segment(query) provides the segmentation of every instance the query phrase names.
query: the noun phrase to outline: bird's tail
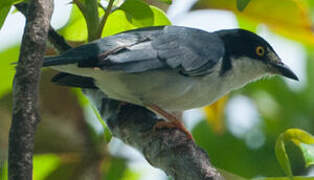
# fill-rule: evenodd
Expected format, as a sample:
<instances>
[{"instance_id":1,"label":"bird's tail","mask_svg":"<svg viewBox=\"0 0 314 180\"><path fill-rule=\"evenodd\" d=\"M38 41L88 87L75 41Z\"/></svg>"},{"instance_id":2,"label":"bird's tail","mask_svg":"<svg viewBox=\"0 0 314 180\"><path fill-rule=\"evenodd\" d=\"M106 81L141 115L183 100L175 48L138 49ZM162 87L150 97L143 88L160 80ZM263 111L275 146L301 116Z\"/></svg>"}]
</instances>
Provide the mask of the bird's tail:
<instances>
[{"instance_id":1,"label":"bird's tail","mask_svg":"<svg viewBox=\"0 0 314 180\"><path fill-rule=\"evenodd\" d=\"M44 58L43 67L54 66L61 65L65 65L70 64L77 63L83 60L84 59L75 58L68 56L69 57L65 56L52 56L50 57L46 57Z\"/></svg>"}]
</instances>

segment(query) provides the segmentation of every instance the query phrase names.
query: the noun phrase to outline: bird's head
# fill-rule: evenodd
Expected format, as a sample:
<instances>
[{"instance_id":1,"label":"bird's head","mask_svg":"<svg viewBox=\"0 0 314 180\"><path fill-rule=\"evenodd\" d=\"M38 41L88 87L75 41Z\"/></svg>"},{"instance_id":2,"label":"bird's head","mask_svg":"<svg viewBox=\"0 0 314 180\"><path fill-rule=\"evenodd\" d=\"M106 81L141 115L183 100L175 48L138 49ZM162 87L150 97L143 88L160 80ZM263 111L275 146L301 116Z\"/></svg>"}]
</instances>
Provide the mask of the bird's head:
<instances>
[{"instance_id":1,"label":"bird's head","mask_svg":"<svg viewBox=\"0 0 314 180\"><path fill-rule=\"evenodd\" d=\"M240 61L247 60L252 62L249 64L255 64L257 69L251 69L252 72L257 71L264 71L265 74L278 74L291 79L298 80L298 79L294 72L291 71L281 60L269 43L259 36L249 31L241 29L233 29L227 30L217 31L218 35L223 39L225 46L226 52L226 56L234 61ZM245 64L246 62L239 64ZM253 66L248 68L254 68Z\"/></svg>"}]
</instances>

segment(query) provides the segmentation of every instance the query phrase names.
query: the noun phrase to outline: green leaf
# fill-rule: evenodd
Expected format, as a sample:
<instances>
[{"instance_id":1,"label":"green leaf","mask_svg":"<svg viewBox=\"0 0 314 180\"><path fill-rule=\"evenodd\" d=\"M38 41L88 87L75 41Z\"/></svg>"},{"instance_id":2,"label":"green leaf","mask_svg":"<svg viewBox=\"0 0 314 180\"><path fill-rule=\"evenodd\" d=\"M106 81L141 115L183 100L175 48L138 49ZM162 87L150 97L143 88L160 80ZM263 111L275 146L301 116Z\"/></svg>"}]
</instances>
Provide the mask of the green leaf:
<instances>
[{"instance_id":1,"label":"green leaf","mask_svg":"<svg viewBox=\"0 0 314 180\"><path fill-rule=\"evenodd\" d=\"M57 155L51 154L46 154L42 155L36 155L33 160L34 164L33 175L35 180L43 180L47 177L48 177L50 173L51 173L61 164L61 160L60 159Z\"/></svg>"},{"instance_id":2,"label":"green leaf","mask_svg":"<svg viewBox=\"0 0 314 180\"><path fill-rule=\"evenodd\" d=\"M77 6L73 5L69 21L67 23L64 27L57 31L66 38L68 41L86 41L88 36L87 27L85 20L82 14L78 8Z\"/></svg>"},{"instance_id":3,"label":"green leaf","mask_svg":"<svg viewBox=\"0 0 314 180\"><path fill-rule=\"evenodd\" d=\"M143 27L153 26L170 25L171 23L164 12L160 9L156 7L147 5L147 4L139 0L126 0L120 7L120 8L112 12L109 16L107 20L105 29L103 30L102 37L113 35L124 31L138 28ZM67 40L72 41L87 41L88 34L87 30L87 26L83 16L79 9L74 5L68 23L64 27L59 30L59 33L64 36ZM104 14L103 11L100 11L100 16Z\"/></svg>"},{"instance_id":4,"label":"green leaf","mask_svg":"<svg viewBox=\"0 0 314 180\"><path fill-rule=\"evenodd\" d=\"M89 42L97 39L99 22L99 13L98 0L79 0L74 2L77 4L80 9L81 13L83 13L84 18L87 25L88 35L88 40Z\"/></svg>"},{"instance_id":5,"label":"green leaf","mask_svg":"<svg viewBox=\"0 0 314 180\"><path fill-rule=\"evenodd\" d=\"M303 153L306 165L306 167L309 167L310 165L314 165L314 147L313 143L312 145L301 143L300 142L299 146L301 150Z\"/></svg>"},{"instance_id":6,"label":"green leaf","mask_svg":"<svg viewBox=\"0 0 314 180\"><path fill-rule=\"evenodd\" d=\"M158 0L158 1L168 4L172 4L172 0Z\"/></svg>"},{"instance_id":7,"label":"green leaf","mask_svg":"<svg viewBox=\"0 0 314 180\"><path fill-rule=\"evenodd\" d=\"M135 0L126 0L120 7L120 9L125 12L126 17L128 21L132 24L136 26L149 26L153 24L153 13L151 9L148 4L141 2L143 1Z\"/></svg>"},{"instance_id":8,"label":"green leaf","mask_svg":"<svg viewBox=\"0 0 314 180\"><path fill-rule=\"evenodd\" d=\"M8 14L11 8L11 5L1 5L0 3L0 29L1 29Z\"/></svg>"},{"instance_id":9,"label":"green leaf","mask_svg":"<svg viewBox=\"0 0 314 180\"><path fill-rule=\"evenodd\" d=\"M92 121L95 119L89 116L88 117L92 118L89 120L91 121L87 121L87 125L90 127L91 131L92 129L91 134L95 137L92 139L96 140L95 144L106 143L106 144L109 143L112 137L111 131L105 122L105 119L102 119L102 118L95 107L91 104L90 103L87 98L82 92L80 89L74 88L73 91L76 95L78 99L79 103L85 110L86 111L88 111L88 109L91 109L94 114L95 112L95 116L96 116L99 123L100 123L104 130L105 131L99 134L96 131L95 126L97 126L95 122ZM87 117L85 118L88 119Z\"/></svg>"},{"instance_id":10,"label":"green leaf","mask_svg":"<svg viewBox=\"0 0 314 180\"><path fill-rule=\"evenodd\" d=\"M112 180L110 179L121 180L123 177L124 173L127 169L127 161L125 159L116 157L112 157L111 161L110 162L109 168L107 169L105 174L104 175L103 179L105 179Z\"/></svg>"},{"instance_id":11,"label":"green leaf","mask_svg":"<svg viewBox=\"0 0 314 180\"><path fill-rule=\"evenodd\" d=\"M251 0L237 0L237 7L239 11L243 11L247 6Z\"/></svg>"},{"instance_id":12,"label":"green leaf","mask_svg":"<svg viewBox=\"0 0 314 180\"><path fill-rule=\"evenodd\" d=\"M280 135L276 143L275 148L275 152L277 159L278 160L280 165L285 173L286 174L290 177L292 177L293 176L291 168L290 163L285 147L284 139L284 135Z\"/></svg>"},{"instance_id":13,"label":"green leaf","mask_svg":"<svg viewBox=\"0 0 314 180\"><path fill-rule=\"evenodd\" d=\"M21 2L28 2L28 0L8 0L11 1L11 4L14 5Z\"/></svg>"},{"instance_id":14,"label":"green leaf","mask_svg":"<svg viewBox=\"0 0 314 180\"><path fill-rule=\"evenodd\" d=\"M121 180L136 180L140 179L141 175L140 176L140 172L129 170L131 169L126 169L123 174L123 178L122 176Z\"/></svg>"},{"instance_id":15,"label":"green leaf","mask_svg":"<svg viewBox=\"0 0 314 180\"><path fill-rule=\"evenodd\" d=\"M100 122L104 129L104 139L106 143L109 143L110 142L112 138L112 134L109 128L105 122L105 119L102 119L102 118L96 109L93 105L90 105L90 106L93 110L96 115L99 122Z\"/></svg>"},{"instance_id":16,"label":"green leaf","mask_svg":"<svg viewBox=\"0 0 314 180\"><path fill-rule=\"evenodd\" d=\"M61 160L60 164L46 176L45 175L45 180L54 180L58 179L62 180L69 179L73 179L73 175L74 176L79 173L77 170L78 168L82 166L83 165L79 163L81 162L76 159L78 158L73 158L74 156L71 154L67 154L63 156L65 157L60 158ZM34 178L34 180L38 180L36 179ZM69 159L70 157L72 159ZM72 155L72 157L70 156ZM67 157L68 159L66 159Z\"/></svg>"},{"instance_id":17,"label":"green leaf","mask_svg":"<svg viewBox=\"0 0 314 180\"><path fill-rule=\"evenodd\" d=\"M314 137L310 134L300 129L289 129L282 133L277 140L275 148L276 156L281 166L284 171L288 176L292 177L292 173L290 163L288 156L286 152L285 144L288 140L289 141L293 142L301 150L305 160L306 166L307 167L314 164Z\"/></svg>"},{"instance_id":18,"label":"green leaf","mask_svg":"<svg viewBox=\"0 0 314 180\"><path fill-rule=\"evenodd\" d=\"M4 50L1 52L0 53L0 65L1 69L0 73L0 77L5 77L1 79L0 94L0 98L12 89L12 85L15 71L15 65L13 65L10 63L17 62L19 53L20 46L16 46L8 49Z\"/></svg>"},{"instance_id":19,"label":"green leaf","mask_svg":"<svg viewBox=\"0 0 314 180\"><path fill-rule=\"evenodd\" d=\"M8 178L8 164L7 160L1 159L3 157L0 157L0 179L3 180L7 180Z\"/></svg>"},{"instance_id":20,"label":"green leaf","mask_svg":"<svg viewBox=\"0 0 314 180\"><path fill-rule=\"evenodd\" d=\"M154 6L150 6L143 2L138 0L127 0L122 4L120 8L111 13L108 18L106 27L103 32L102 36L104 37L119 33L124 31L144 27L153 26L170 25L171 23L164 12L160 9Z\"/></svg>"},{"instance_id":21,"label":"green leaf","mask_svg":"<svg viewBox=\"0 0 314 180\"><path fill-rule=\"evenodd\" d=\"M24 1L22 0L1 0L0 3L0 31L2 27L9 12L11 8L11 6L15 4Z\"/></svg>"}]
</instances>

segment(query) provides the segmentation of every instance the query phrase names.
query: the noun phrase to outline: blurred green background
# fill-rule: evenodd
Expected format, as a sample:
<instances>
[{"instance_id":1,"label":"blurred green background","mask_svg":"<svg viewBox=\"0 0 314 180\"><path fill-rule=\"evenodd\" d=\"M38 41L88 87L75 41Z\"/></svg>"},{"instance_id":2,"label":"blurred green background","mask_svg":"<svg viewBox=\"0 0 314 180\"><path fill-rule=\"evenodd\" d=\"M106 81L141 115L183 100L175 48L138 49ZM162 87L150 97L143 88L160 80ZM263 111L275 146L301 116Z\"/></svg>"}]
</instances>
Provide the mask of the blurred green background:
<instances>
[{"instance_id":1,"label":"blurred green background","mask_svg":"<svg viewBox=\"0 0 314 180\"><path fill-rule=\"evenodd\" d=\"M247 1L225 0L204 0L187 2L183 1L174 1L171 5L156 1L129 0L125 1L116 0L115 5L118 9L109 16L103 36L107 36L126 30L147 26L172 24L196 27L209 31L225 28L241 27L256 32L268 40L282 58L300 78L300 82L294 82L277 77L260 80L232 93L212 106L187 112L184 117L187 126L192 132L197 144L207 151L213 165L218 168L245 178L268 177L275 177L286 176L277 161L274 148L278 137L289 128L298 128L314 134L314 36L313 32L314 12L314 0L257 0ZM56 72L46 69L42 73L40 85L40 98L41 120L36 135L34 165L34 180L53 179L105 179L110 180L167 179L166 175L159 170L151 167L138 152L116 139L112 139L109 131L103 122L97 118L93 109L81 94L79 89L73 89L56 86L49 81ZM12 82L15 70L11 63L17 61L19 53L19 46L24 20L20 14L11 9L0 33L0 140L0 179L6 177L6 164L8 141L8 135L12 111ZM56 0L56 11L53 17L53 25L72 44L85 42L87 38L87 28L82 15L77 8L66 1ZM306 169L302 151L292 142L287 141L286 145L293 174L297 176L314 176L314 168L309 165ZM314 163L313 156L314 149L313 144L305 148L312 154L313 159L308 161ZM0 3L0 12L7 11ZM53 49L49 48L47 54L54 54ZM107 1L100 1L106 7ZM104 12L100 8L101 16Z\"/></svg>"}]
</instances>

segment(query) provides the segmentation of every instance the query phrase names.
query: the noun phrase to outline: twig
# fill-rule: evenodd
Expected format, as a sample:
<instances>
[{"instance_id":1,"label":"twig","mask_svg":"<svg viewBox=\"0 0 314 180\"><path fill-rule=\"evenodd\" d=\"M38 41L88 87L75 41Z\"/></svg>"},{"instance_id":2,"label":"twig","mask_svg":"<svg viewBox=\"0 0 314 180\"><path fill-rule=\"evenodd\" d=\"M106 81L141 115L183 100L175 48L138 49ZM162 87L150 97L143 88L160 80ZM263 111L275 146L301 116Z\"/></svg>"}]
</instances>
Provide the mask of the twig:
<instances>
[{"instance_id":1,"label":"twig","mask_svg":"<svg viewBox=\"0 0 314 180\"><path fill-rule=\"evenodd\" d=\"M13 115L9 138L9 180L32 180L32 162L34 143L34 137L37 125L40 119L39 115L38 100L38 86L40 75L40 69L45 52L47 36L53 7L53 0L33 0L29 2L29 10L26 17L27 21L24 31L20 53L18 65L17 65L13 88Z\"/></svg>"},{"instance_id":2,"label":"twig","mask_svg":"<svg viewBox=\"0 0 314 180\"><path fill-rule=\"evenodd\" d=\"M57 33L53 28L54 27L49 26L48 37L49 42L53 45L56 50L60 53L72 48L69 44L68 45L64 38ZM15 6L26 18L27 14L28 4L26 3L20 3L15 5Z\"/></svg>"},{"instance_id":3,"label":"twig","mask_svg":"<svg viewBox=\"0 0 314 180\"><path fill-rule=\"evenodd\" d=\"M49 41L58 52L59 54L67 50L73 48L68 44L67 44L66 40L61 36L50 26L48 33L48 39Z\"/></svg>"},{"instance_id":4,"label":"twig","mask_svg":"<svg viewBox=\"0 0 314 180\"><path fill-rule=\"evenodd\" d=\"M112 5L113 7L114 0L110 0L108 5L105 11L105 13L102 18L98 28L97 37L100 38L101 38L102 33L104 28L105 28L106 22L108 18L110 13L111 13Z\"/></svg>"}]
</instances>

